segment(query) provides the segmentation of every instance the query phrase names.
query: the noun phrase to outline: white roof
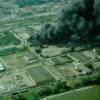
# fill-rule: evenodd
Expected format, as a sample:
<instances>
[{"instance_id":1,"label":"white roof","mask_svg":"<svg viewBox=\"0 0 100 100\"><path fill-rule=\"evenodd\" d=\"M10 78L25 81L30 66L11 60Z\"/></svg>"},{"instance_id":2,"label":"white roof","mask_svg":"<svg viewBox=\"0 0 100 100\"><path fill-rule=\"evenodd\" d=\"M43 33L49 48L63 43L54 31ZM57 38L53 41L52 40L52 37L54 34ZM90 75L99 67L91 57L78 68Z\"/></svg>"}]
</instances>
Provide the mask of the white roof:
<instances>
[{"instance_id":1,"label":"white roof","mask_svg":"<svg viewBox=\"0 0 100 100\"><path fill-rule=\"evenodd\" d=\"M4 68L1 62L0 64L0 71L4 70Z\"/></svg>"},{"instance_id":2,"label":"white roof","mask_svg":"<svg viewBox=\"0 0 100 100\"><path fill-rule=\"evenodd\" d=\"M61 54L64 49L65 51L65 48L59 48L55 46L51 46L42 50L42 55L47 56L55 56Z\"/></svg>"}]
</instances>

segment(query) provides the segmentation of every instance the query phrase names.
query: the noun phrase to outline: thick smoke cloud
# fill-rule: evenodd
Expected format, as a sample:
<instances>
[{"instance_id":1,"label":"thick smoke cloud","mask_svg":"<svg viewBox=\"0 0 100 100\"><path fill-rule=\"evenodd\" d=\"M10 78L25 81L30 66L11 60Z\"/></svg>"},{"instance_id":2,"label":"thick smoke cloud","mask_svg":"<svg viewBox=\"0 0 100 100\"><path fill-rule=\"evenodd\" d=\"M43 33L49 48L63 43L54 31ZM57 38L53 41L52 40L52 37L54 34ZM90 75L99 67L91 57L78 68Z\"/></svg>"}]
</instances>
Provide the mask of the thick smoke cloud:
<instances>
[{"instance_id":1,"label":"thick smoke cloud","mask_svg":"<svg viewBox=\"0 0 100 100\"><path fill-rule=\"evenodd\" d=\"M64 42L73 41L84 41L82 42L90 41L94 41L98 35L99 37L100 35L100 3L95 4L95 0L70 0L70 3L66 4L66 6L64 7L59 15L59 16L56 22L55 21L55 25L49 24L44 25L40 31L37 36L37 41L41 41L43 43L48 43L48 44ZM30 40L33 39L32 36Z\"/></svg>"}]
</instances>

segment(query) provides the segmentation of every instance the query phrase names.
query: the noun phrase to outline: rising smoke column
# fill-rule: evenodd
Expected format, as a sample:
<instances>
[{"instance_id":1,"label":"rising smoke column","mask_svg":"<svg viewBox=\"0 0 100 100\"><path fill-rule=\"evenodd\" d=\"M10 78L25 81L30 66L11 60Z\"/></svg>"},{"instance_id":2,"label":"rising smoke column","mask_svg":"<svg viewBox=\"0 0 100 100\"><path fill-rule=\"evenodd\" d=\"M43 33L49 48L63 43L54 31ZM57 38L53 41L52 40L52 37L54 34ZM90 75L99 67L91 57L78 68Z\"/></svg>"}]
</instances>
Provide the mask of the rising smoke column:
<instances>
[{"instance_id":1,"label":"rising smoke column","mask_svg":"<svg viewBox=\"0 0 100 100\"><path fill-rule=\"evenodd\" d=\"M84 42L89 41L93 39L98 35L96 34L100 34L100 28L99 30L100 22L98 15L99 17L100 15L100 8L99 4L100 4L99 2L98 5L95 5L95 0L70 0L70 2L66 4L59 15L59 18L58 16L57 20L54 25L50 24L46 24L43 26L38 34L38 38L37 41L40 41L44 43L44 44L47 43L49 44L54 43L59 43L63 41L67 42L69 41L73 41L73 37L77 39L76 37L78 37L79 40Z\"/></svg>"}]
</instances>

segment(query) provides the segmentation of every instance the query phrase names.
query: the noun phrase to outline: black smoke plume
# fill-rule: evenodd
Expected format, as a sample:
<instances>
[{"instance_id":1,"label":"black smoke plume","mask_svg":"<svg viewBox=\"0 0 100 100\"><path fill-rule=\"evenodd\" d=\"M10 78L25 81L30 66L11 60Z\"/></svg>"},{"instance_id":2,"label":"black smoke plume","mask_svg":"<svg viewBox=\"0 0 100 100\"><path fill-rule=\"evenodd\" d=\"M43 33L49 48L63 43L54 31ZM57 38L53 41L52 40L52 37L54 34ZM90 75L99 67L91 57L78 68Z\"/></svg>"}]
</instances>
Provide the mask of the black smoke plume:
<instances>
[{"instance_id":1,"label":"black smoke plume","mask_svg":"<svg viewBox=\"0 0 100 100\"><path fill-rule=\"evenodd\" d=\"M64 7L59 15L55 24L45 24L38 33L35 37L33 36L28 40L34 40L39 41L44 44L52 44L56 43L65 42L65 43L70 41L79 42L91 42L96 41L97 37L100 36L100 2L97 1L99 0L70 0L70 3L66 3L65 7ZM100 40L98 40L99 42L100 44Z\"/></svg>"}]
</instances>

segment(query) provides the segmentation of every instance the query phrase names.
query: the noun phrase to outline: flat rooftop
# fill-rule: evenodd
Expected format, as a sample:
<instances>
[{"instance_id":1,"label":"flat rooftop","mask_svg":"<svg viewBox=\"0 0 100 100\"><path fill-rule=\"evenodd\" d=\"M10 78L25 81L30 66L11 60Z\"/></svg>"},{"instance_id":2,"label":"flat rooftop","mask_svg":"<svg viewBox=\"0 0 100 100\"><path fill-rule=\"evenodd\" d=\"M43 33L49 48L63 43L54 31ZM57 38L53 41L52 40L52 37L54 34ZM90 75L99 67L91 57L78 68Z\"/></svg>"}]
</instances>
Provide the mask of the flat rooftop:
<instances>
[{"instance_id":1,"label":"flat rooftop","mask_svg":"<svg viewBox=\"0 0 100 100\"><path fill-rule=\"evenodd\" d=\"M89 58L84 55L80 52L74 52L72 53L68 53L67 56L74 60L76 62L84 62L82 63L89 61Z\"/></svg>"}]
</instances>

